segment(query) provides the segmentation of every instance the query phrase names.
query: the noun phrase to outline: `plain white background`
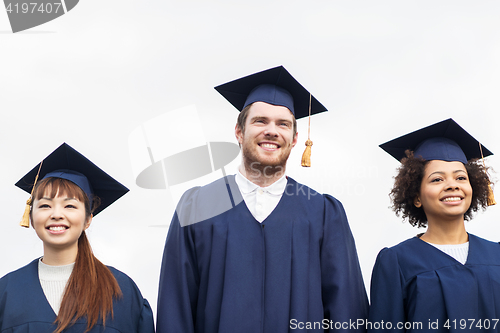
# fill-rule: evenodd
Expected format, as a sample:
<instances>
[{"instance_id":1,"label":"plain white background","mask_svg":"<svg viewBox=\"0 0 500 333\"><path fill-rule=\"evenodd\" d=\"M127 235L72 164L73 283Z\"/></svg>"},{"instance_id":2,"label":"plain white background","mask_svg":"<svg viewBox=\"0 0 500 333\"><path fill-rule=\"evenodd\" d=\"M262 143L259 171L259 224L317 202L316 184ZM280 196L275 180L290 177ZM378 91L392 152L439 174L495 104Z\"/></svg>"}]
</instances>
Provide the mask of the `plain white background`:
<instances>
[{"instance_id":1,"label":"plain white background","mask_svg":"<svg viewBox=\"0 0 500 333\"><path fill-rule=\"evenodd\" d=\"M105 263L123 271L133 278L156 312L158 278L164 242L179 189L147 190L136 186L129 150L129 135L147 121L173 110L190 105L196 105L206 141L236 142L233 131L238 112L212 88L217 85L273 66L283 65L330 110L312 118L312 168L300 168L300 159L307 136L307 120L299 120L299 142L289 159L288 175L320 192L332 194L344 203L356 243L367 289L375 257L381 248L394 245L422 231L402 222L391 210L388 195L399 163L380 149L378 145L403 134L451 117L492 151L500 154L500 132L498 127L500 100L500 4L496 1L289 1L180 1L82 0L72 11L53 21L21 33L12 34L6 12L0 11L0 207L2 214L0 238L0 277L42 255L42 244L33 231L18 226L28 195L14 186L15 182L63 142L67 142L132 190L95 218L88 232L96 255ZM500 241L499 207L493 206L466 224L470 232L489 240ZM171 145L179 144L198 134L188 122L170 140ZM500 161L496 155L485 159L488 165L500 171ZM239 163L240 156L224 169L232 174ZM206 178L185 185L202 185ZM219 169L211 178L223 176Z\"/></svg>"}]
</instances>

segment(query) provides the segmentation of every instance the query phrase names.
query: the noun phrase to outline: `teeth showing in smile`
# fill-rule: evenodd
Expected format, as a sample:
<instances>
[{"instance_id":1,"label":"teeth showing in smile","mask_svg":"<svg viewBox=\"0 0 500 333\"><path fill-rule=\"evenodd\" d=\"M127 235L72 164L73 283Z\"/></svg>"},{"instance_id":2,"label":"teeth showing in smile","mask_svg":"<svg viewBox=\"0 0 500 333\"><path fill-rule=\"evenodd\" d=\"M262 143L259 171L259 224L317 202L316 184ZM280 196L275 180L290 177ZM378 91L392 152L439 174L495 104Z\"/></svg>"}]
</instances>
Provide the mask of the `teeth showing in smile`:
<instances>
[{"instance_id":1,"label":"teeth showing in smile","mask_svg":"<svg viewBox=\"0 0 500 333\"><path fill-rule=\"evenodd\" d=\"M274 144L267 143L263 143L262 142L261 147L265 148L274 149L278 148L278 145Z\"/></svg>"},{"instance_id":2,"label":"teeth showing in smile","mask_svg":"<svg viewBox=\"0 0 500 333\"><path fill-rule=\"evenodd\" d=\"M442 201L446 202L450 202L459 201L463 199L459 197L448 197L446 199L445 197Z\"/></svg>"},{"instance_id":3,"label":"teeth showing in smile","mask_svg":"<svg viewBox=\"0 0 500 333\"><path fill-rule=\"evenodd\" d=\"M66 227L62 226L53 226L49 227L49 230L54 231L61 231L66 229Z\"/></svg>"}]
</instances>

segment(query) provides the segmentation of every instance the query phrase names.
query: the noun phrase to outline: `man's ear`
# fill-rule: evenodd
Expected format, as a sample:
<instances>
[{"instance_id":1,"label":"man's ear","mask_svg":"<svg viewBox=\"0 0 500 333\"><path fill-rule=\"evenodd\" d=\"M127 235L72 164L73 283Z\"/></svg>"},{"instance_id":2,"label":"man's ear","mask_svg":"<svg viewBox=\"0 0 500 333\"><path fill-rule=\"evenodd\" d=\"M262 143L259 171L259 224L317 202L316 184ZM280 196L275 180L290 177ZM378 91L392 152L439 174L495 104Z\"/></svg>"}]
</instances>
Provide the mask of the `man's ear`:
<instances>
[{"instance_id":1,"label":"man's ear","mask_svg":"<svg viewBox=\"0 0 500 333\"><path fill-rule=\"evenodd\" d=\"M298 132L296 132L292 142L292 147L294 147L298 141Z\"/></svg>"},{"instance_id":2,"label":"man's ear","mask_svg":"<svg viewBox=\"0 0 500 333\"><path fill-rule=\"evenodd\" d=\"M238 124L236 124L235 129L235 136L237 140L240 145L242 144L243 132L241 128Z\"/></svg>"}]
</instances>

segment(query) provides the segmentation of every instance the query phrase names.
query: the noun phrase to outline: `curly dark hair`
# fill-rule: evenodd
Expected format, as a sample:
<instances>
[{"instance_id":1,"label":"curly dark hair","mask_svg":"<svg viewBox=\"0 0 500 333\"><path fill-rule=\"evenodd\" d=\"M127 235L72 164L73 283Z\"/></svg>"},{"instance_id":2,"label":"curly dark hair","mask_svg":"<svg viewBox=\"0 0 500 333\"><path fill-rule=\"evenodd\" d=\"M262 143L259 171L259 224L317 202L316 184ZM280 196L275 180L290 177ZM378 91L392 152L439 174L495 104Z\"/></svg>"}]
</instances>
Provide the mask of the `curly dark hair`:
<instances>
[{"instance_id":1,"label":"curly dark hair","mask_svg":"<svg viewBox=\"0 0 500 333\"><path fill-rule=\"evenodd\" d=\"M419 194L425 167L428 161L413 156L413 151L406 150L406 157L401 160L401 165L398 169L398 173L395 177L395 183L389 195L392 201L392 208L398 216L402 216L403 219L407 219L412 226L423 227L427 226L427 219L424 211L422 207L418 208L414 205L414 200ZM465 166L468 174L473 193L470 208L464 213L464 219L469 221L472 217L472 213L477 211L481 208L484 210L487 206L490 180L487 173L488 169L477 159L471 159Z\"/></svg>"}]
</instances>

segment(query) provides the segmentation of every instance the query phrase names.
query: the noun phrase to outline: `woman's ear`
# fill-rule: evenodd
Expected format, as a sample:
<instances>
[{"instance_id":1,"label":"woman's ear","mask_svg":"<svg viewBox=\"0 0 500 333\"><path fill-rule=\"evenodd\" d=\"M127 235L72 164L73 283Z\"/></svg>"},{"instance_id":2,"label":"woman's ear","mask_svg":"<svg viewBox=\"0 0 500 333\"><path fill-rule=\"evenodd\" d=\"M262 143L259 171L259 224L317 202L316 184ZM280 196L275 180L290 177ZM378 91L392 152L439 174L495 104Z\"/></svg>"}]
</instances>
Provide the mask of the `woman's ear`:
<instances>
[{"instance_id":1,"label":"woman's ear","mask_svg":"<svg viewBox=\"0 0 500 333\"><path fill-rule=\"evenodd\" d=\"M86 223L84 227L84 230L87 230L90 226L92 221L93 215L91 214Z\"/></svg>"},{"instance_id":2,"label":"woman's ear","mask_svg":"<svg viewBox=\"0 0 500 333\"><path fill-rule=\"evenodd\" d=\"M419 196L415 197L414 201L414 205L418 208L419 208L423 205L422 204L419 197L417 197Z\"/></svg>"}]
</instances>

